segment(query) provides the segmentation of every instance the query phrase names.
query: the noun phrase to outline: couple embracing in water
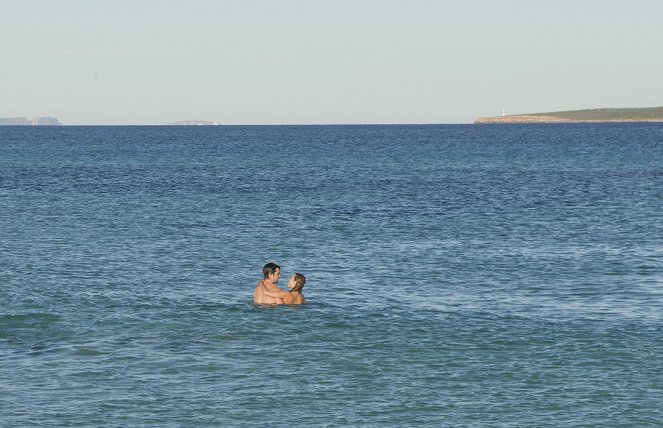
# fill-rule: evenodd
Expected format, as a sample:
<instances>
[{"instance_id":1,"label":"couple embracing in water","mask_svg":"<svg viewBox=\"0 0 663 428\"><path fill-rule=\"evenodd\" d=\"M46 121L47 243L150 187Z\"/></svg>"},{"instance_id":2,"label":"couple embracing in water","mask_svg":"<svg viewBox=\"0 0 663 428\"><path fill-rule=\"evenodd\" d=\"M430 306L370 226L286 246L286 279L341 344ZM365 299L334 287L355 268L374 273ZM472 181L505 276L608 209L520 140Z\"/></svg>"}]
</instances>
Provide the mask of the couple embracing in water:
<instances>
[{"instance_id":1,"label":"couple embracing in water","mask_svg":"<svg viewBox=\"0 0 663 428\"><path fill-rule=\"evenodd\" d=\"M254 304L284 304L293 305L306 303L302 292L305 282L305 276L297 272L291 276L288 282L288 287L290 291L283 291L277 285L281 275L281 270L279 265L269 262L263 268L264 279L258 282L254 292Z\"/></svg>"}]
</instances>

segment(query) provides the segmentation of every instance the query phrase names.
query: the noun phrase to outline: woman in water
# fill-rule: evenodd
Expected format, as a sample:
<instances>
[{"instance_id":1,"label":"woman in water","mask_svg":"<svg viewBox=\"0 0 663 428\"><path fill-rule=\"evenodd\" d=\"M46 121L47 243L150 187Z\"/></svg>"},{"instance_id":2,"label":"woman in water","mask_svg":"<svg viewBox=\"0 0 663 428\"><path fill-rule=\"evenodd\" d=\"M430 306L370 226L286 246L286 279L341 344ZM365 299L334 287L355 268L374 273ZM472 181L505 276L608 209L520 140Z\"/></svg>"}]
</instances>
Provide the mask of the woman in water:
<instances>
[{"instance_id":1,"label":"woman in water","mask_svg":"<svg viewBox=\"0 0 663 428\"><path fill-rule=\"evenodd\" d=\"M296 305L305 303L304 295L301 292L305 283L305 277L300 273L295 273L289 278L288 284L289 292L284 291L274 292L264 291L265 296L282 299L284 304L292 305Z\"/></svg>"}]
</instances>

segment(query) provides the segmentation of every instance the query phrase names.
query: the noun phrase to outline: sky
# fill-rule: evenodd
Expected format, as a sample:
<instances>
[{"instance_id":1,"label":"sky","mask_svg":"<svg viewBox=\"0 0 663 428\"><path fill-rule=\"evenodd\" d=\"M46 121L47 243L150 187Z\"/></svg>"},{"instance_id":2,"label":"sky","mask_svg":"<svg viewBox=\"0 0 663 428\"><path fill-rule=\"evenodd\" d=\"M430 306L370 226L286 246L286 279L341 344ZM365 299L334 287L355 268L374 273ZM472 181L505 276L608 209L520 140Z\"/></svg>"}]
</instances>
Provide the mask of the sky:
<instances>
[{"instance_id":1,"label":"sky","mask_svg":"<svg viewBox=\"0 0 663 428\"><path fill-rule=\"evenodd\" d=\"M156 125L191 119L217 121L222 124L399 124L472 123L477 117L607 107L663 107L663 0L647 0L351 0L0 0L0 117L55 116L65 125Z\"/></svg>"}]
</instances>

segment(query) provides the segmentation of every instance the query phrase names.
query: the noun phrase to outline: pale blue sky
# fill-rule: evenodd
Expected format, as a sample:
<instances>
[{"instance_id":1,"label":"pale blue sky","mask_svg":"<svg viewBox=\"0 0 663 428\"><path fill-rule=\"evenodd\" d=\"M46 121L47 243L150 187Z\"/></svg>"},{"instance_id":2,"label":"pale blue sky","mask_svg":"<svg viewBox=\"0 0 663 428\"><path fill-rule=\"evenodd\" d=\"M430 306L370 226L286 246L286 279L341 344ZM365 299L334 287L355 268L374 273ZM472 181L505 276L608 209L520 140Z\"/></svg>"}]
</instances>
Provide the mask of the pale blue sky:
<instances>
[{"instance_id":1,"label":"pale blue sky","mask_svg":"<svg viewBox=\"0 0 663 428\"><path fill-rule=\"evenodd\" d=\"M55 115L65 124L161 124L188 119L214 120L227 124L440 123L469 123L479 116L524 113L600 107L663 107L663 2L659 0L558 0L554 1L496 0L271 0L0 0L0 117Z\"/></svg>"}]
</instances>

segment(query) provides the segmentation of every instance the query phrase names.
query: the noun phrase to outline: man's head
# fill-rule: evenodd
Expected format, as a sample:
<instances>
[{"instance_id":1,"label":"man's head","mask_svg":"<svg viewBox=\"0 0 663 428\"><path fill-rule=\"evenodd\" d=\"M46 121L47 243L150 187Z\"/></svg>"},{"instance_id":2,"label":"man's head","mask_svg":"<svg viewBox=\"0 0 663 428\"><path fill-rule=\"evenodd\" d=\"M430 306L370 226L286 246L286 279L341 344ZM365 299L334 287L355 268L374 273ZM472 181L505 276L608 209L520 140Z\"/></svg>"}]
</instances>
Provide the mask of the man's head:
<instances>
[{"instance_id":1,"label":"man's head","mask_svg":"<svg viewBox=\"0 0 663 428\"><path fill-rule=\"evenodd\" d=\"M263 268L263 272L264 278L269 280L273 283L277 283L280 277L280 266L271 262L266 264Z\"/></svg>"}]
</instances>

